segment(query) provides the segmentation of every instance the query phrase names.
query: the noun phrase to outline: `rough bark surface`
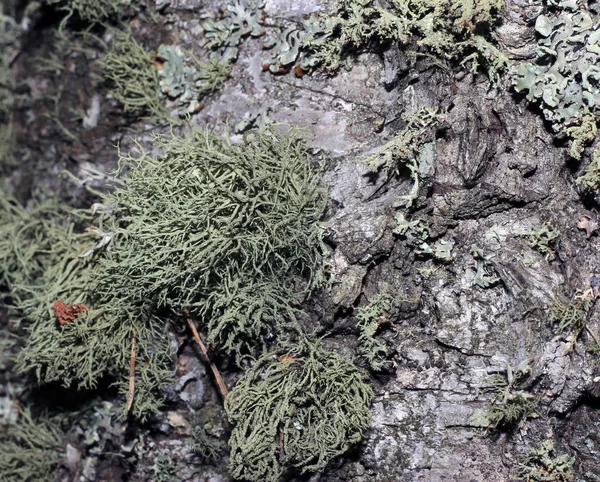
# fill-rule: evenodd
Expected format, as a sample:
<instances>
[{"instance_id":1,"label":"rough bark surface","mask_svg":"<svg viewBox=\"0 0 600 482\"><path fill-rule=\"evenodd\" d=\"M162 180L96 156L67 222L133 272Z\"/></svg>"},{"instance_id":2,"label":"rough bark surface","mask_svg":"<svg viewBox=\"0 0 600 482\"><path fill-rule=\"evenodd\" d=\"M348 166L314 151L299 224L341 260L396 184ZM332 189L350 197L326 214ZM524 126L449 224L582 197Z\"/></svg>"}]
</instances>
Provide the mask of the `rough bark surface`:
<instances>
[{"instance_id":1,"label":"rough bark surface","mask_svg":"<svg viewBox=\"0 0 600 482\"><path fill-rule=\"evenodd\" d=\"M490 89L487 78L456 67L447 70L427 60L414 61L398 48L360 54L353 67L331 76L318 72L298 78L291 74L276 76L262 70L262 39L247 39L223 89L207 98L205 108L191 120L219 127L268 108L269 119L305 128L308 146L327 159L324 178L329 190L327 239L335 283L308 301L306 326L325 336L326 345L360 364L353 310L390 285L406 296L381 335L395 355L395 369L369 378L376 393L371 426L362 443L334 462L324 472L304 477L291 474L285 480L338 481L497 482L515 480L520 453L551 437L559 452L575 456L576 480L599 481L600 418L597 358L586 350L592 340L586 331L578 340L556 331L547 320L547 308L554 302L589 288L589 274L597 271L599 238L577 229L577 219L597 202L583 195L574 181L581 167L568 161L568 146L556 140L538 112L513 91L509 82ZM57 194L84 207L94 199L80 186L59 174L65 168L83 180L94 170L105 173L117 167L116 144L125 150L132 146L131 136L148 145L152 125L125 119L118 105L106 97L106 86L93 80L96 67L83 56L64 55L64 71L36 73L32 67L40 56L61 55L61 45L54 35L57 19L42 19L29 31L14 68L26 94L18 112L20 140L30 146L33 155L14 170L4 185L25 201L32 193ZM176 459L180 480L228 481L226 451L222 449L217 461L205 463L192 453L186 441L192 412L201 418L212 435L226 440L228 427L211 374L187 341L180 349L174 369L177 377L163 412L146 427L133 422L115 422L111 390L94 392L103 402L103 411L86 415L101 432L102 443L84 438L83 430L72 432L58 480L152 481L155 456L164 449ZM423 181L411 217L426 220L432 228L430 240L453 240L452 261L440 262L417 254L394 232L394 215L411 186L409 177L374 175L363 162L404 126L399 115L423 105L448 112L432 134L435 164ZM474 411L490 407L494 394L487 377L531 357L532 372L520 388L537 396L538 415L509 431L486 431L473 422ZM164 26L140 25L138 34L154 47L166 38L193 51L203 41L199 11L216 10L219 2L174 0L160 13ZM499 43L517 60L534 55L532 20L542 9L540 2L508 0L498 32ZM328 5L308 1L268 0L265 6L266 18L296 20ZM561 232L555 254L545 255L531 248L521 234L549 221ZM473 244L482 249L500 282L486 288L472 284L477 265L470 251ZM36 115L52 101L47 98L62 87L59 117L77 139L66 137L56 123ZM85 127L68 109L85 113L98 100L101 106L95 127ZM37 396L46 404L65 396L55 387ZM240 374L233 367L219 366L230 386ZM598 314L593 310L588 325L592 331L600 329ZM14 374L4 374L4 388L19 381ZM111 455L136 442L122 457ZM103 187L102 179L94 178L89 185Z\"/></svg>"}]
</instances>

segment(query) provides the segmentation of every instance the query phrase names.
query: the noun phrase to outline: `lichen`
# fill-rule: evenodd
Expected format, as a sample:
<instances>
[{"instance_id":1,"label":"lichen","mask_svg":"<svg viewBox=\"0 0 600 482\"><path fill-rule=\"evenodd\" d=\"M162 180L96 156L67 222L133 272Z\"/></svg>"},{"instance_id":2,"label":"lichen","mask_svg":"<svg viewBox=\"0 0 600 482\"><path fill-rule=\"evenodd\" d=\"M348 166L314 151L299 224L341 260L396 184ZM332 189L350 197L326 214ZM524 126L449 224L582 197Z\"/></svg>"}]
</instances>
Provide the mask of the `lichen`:
<instances>
[{"instance_id":1,"label":"lichen","mask_svg":"<svg viewBox=\"0 0 600 482\"><path fill-rule=\"evenodd\" d=\"M359 442L370 421L369 407L374 393L363 381L361 375L353 365L334 353L326 350L319 343L304 339L300 342L264 355L242 377L226 401L227 414L233 427L229 442L230 450L230 471L232 476L252 481L277 482L284 469L294 467L303 472L320 470L334 457L343 453L353 444Z\"/></svg>"},{"instance_id":2,"label":"lichen","mask_svg":"<svg viewBox=\"0 0 600 482\"><path fill-rule=\"evenodd\" d=\"M50 482L55 480L55 472L60 460L59 450L64 446L64 434L59 425L46 417L33 418L28 409L24 408L21 411L17 420L11 421L0 427L0 479L4 482Z\"/></svg>"},{"instance_id":3,"label":"lichen","mask_svg":"<svg viewBox=\"0 0 600 482\"><path fill-rule=\"evenodd\" d=\"M374 337L381 326L390 322L389 317L393 306L394 298L391 293L384 292L376 295L371 299L367 305L358 308L355 313L355 318L357 322L357 327L359 331L359 341L361 353L373 371L381 371L391 366L391 362L388 358L388 349L385 343Z\"/></svg>"},{"instance_id":4,"label":"lichen","mask_svg":"<svg viewBox=\"0 0 600 482\"><path fill-rule=\"evenodd\" d=\"M83 20L91 23L102 22L110 17L115 16L131 4L131 0L46 0L51 4L56 4L61 9L67 12L67 19L73 15L77 15ZM62 22L64 26L65 21Z\"/></svg>"},{"instance_id":5,"label":"lichen","mask_svg":"<svg viewBox=\"0 0 600 482\"><path fill-rule=\"evenodd\" d=\"M230 67L227 63L213 58L206 64L199 63L186 52L178 46L172 45L161 45L158 50L158 58L163 61L158 71L160 87L163 94L169 98L176 100L180 115L193 114L202 108L201 99L205 96L220 88L230 75Z\"/></svg>"},{"instance_id":6,"label":"lichen","mask_svg":"<svg viewBox=\"0 0 600 482\"><path fill-rule=\"evenodd\" d=\"M335 70L348 61L354 51L375 44L394 42L404 45L414 42L422 51L444 58L456 58L482 50L483 55L478 57L480 63L489 63L496 69L503 68L502 61L494 57L498 52L481 35L482 27L493 22L497 11L503 7L504 0L472 0L468 1L446 0L411 0L396 2L383 6L371 0L339 0L332 15L313 15L299 28L288 27L266 44L272 48L271 57L265 61L271 71L280 72L296 61L302 69L318 65L330 70ZM477 42L476 37L481 37L482 41Z\"/></svg>"},{"instance_id":7,"label":"lichen","mask_svg":"<svg viewBox=\"0 0 600 482\"><path fill-rule=\"evenodd\" d=\"M560 232L554 228L550 222L544 222L541 226L526 232L519 233L519 235L527 239L531 248L536 250L543 254L550 256L550 259L553 259L553 250L560 235Z\"/></svg>"},{"instance_id":8,"label":"lichen","mask_svg":"<svg viewBox=\"0 0 600 482\"><path fill-rule=\"evenodd\" d=\"M597 65L600 61L600 17L593 7L585 0L575 0L570 2L552 3L552 8L548 13L537 18L535 28L539 36L537 58L532 62L522 64L513 73L515 88L518 92L527 92L526 96L529 101L539 103L546 119L551 122L555 132L564 132L573 139L570 155L578 160L581 156L585 143L593 139L596 133L597 111L600 104L600 95L597 84L600 80L600 70Z\"/></svg>"},{"instance_id":9,"label":"lichen","mask_svg":"<svg viewBox=\"0 0 600 482\"><path fill-rule=\"evenodd\" d=\"M412 187L408 194L398 197L405 202L405 208L410 208L418 196L421 162L420 155L433 127L438 121L438 116L435 109L421 107L414 112L404 115L403 119L406 124L404 128L396 134L394 138L379 149L378 153L368 158L366 162L372 171L382 171L386 176L400 175L403 169L408 169L409 175L412 181Z\"/></svg>"},{"instance_id":10,"label":"lichen","mask_svg":"<svg viewBox=\"0 0 600 482\"><path fill-rule=\"evenodd\" d=\"M204 46L212 52L212 57L218 61L226 64L236 60L239 52L239 46L247 36L257 37L263 34L263 0L228 0L225 13L221 19L207 18L202 25L206 36L208 40Z\"/></svg>"},{"instance_id":11,"label":"lichen","mask_svg":"<svg viewBox=\"0 0 600 482\"><path fill-rule=\"evenodd\" d=\"M573 466L575 462L574 458L566 454L557 454L553 440L548 439L521 456L518 466L517 480L524 480L528 482L573 482L575 479L575 473Z\"/></svg>"},{"instance_id":12,"label":"lichen","mask_svg":"<svg viewBox=\"0 0 600 482\"><path fill-rule=\"evenodd\" d=\"M168 118L168 113L165 109L160 89L158 72L151 53L146 50L133 36L131 31L116 31L107 54L99 63L104 73L105 77L111 85L110 92L113 97L123 105L125 111L137 116L144 115L155 116L160 119Z\"/></svg>"},{"instance_id":13,"label":"lichen","mask_svg":"<svg viewBox=\"0 0 600 482\"><path fill-rule=\"evenodd\" d=\"M591 161L585 169L583 175L579 176L576 181L578 185L582 185L586 188L592 191L597 191L600 187L600 154L595 150L592 155Z\"/></svg>"},{"instance_id":14,"label":"lichen","mask_svg":"<svg viewBox=\"0 0 600 482\"><path fill-rule=\"evenodd\" d=\"M155 135L155 147L160 153L154 156L140 148L139 156L121 155L121 165L129 170L123 185L105 196L104 204L112 215L86 234L95 238L89 246L74 245L46 274L49 281L19 306L31 325L28 341L19 358L19 370L33 370L41 381L57 381L85 388L94 387L104 375L117 375L120 392L127 395L132 350L142 362L135 364L135 400L133 414L143 419L155 412L161 403L160 390L170 380L173 350L169 332L171 325L181 323L184 308L199 320L211 343L221 351L240 360L243 355L260 353L271 339L286 330L298 330L294 305L318 280L322 269L320 218L324 209L325 197L302 144L294 132L252 134L239 146L202 129L194 128L186 136ZM60 324L52 308L59 299L69 306L82 304L90 310L81 310L73 323Z\"/></svg>"}]
</instances>

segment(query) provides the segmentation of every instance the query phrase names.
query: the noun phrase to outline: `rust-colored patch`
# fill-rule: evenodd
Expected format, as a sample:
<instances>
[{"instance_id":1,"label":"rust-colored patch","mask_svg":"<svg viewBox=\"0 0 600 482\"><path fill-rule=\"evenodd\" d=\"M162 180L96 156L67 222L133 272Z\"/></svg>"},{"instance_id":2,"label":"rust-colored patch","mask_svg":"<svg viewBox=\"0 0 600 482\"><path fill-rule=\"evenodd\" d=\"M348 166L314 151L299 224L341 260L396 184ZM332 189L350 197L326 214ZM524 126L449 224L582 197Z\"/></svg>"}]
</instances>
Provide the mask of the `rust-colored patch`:
<instances>
[{"instance_id":1,"label":"rust-colored patch","mask_svg":"<svg viewBox=\"0 0 600 482\"><path fill-rule=\"evenodd\" d=\"M285 362L289 362L295 360L295 357L291 355L284 355L279 358L279 361L283 363Z\"/></svg>"},{"instance_id":2,"label":"rust-colored patch","mask_svg":"<svg viewBox=\"0 0 600 482\"><path fill-rule=\"evenodd\" d=\"M304 76L307 72L304 68L299 65L295 65L293 69L294 74L298 77L300 78Z\"/></svg>"},{"instance_id":3,"label":"rust-colored patch","mask_svg":"<svg viewBox=\"0 0 600 482\"><path fill-rule=\"evenodd\" d=\"M90 311L86 305L82 304L68 305L60 300L55 302L53 306L55 315L61 326L66 324L75 322L81 313Z\"/></svg>"}]
</instances>

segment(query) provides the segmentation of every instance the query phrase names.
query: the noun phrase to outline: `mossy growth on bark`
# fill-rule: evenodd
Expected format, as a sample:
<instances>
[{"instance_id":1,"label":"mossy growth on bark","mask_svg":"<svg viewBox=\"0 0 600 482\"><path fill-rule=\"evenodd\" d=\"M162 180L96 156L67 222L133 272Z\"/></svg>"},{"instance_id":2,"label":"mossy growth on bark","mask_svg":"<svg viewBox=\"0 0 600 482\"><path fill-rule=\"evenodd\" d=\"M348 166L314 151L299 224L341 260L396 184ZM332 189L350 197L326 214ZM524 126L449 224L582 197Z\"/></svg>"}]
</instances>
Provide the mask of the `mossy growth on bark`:
<instances>
[{"instance_id":1,"label":"mossy growth on bark","mask_svg":"<svg viewBox=\"0 0 600 482\"><path fill-rule=\"evenodd\" d=\"M303 339L298 343L280 348L259 358L254 366L245 373L226 401L226 409L233 428L230 438L230 470L233 477L252 481L277 482L281 474L290 467L304 472L320 470L333 458L345 452L351 444L358 442L369 425L370 415L369 407L373 397L372 389L362 380L362 376L355 366L338 355L323 348L319 342Z\"/></svg>"},{"instance_id":2,"label":"mossy growth on bark","mask_svg":"<svg viewBox=\"0 0 600 482\"><path fill-rule=\"evenodd\" d=\"M295 305L317 281L322 269L320 218L324 210L325 196L307 156L306 149L295 133L269 131L251 134L238 146L203 129L195 128L186 134L155 135L156 156L139 148L136 156L121 154L121 165L129 170L121 185L105 197L98 222L81 235L86 243L67 243L69 250L40 267L47 278L29 298L17 304L29 323L29 337L17 364L22 371L33 369L41 381L59 381L85 388L94 387L104 375L116 376L122 395L128 395L132 377L135 381L134 415L144 418L158 410L161 386L170 380L173 352L169 329L180 322L185 308L196 318L216 349L240 361L244 355L261 353L275 336L298 329ZM58 232L62 243L74 234L73 225L64 220ZM38 243L57 244L34 231L30 236ZM132 355L141 361L130 376Z\"/></svg>"},{"instance_id":3,"label":"mossy growth on bark","mask_svg":"<svg viewBox=\"0 0 600 482\"><path fill-rule=\"evenodd\" d=\"M50 482L55 480L54 472L60 461L60 455L58 450L62 449L64 442L64 434L59 425L45 417L34 418L28 409L22 409L16 420L11 420L4 424L0 421L0 481L5 482Z\"/></svg>"}]
</instances>

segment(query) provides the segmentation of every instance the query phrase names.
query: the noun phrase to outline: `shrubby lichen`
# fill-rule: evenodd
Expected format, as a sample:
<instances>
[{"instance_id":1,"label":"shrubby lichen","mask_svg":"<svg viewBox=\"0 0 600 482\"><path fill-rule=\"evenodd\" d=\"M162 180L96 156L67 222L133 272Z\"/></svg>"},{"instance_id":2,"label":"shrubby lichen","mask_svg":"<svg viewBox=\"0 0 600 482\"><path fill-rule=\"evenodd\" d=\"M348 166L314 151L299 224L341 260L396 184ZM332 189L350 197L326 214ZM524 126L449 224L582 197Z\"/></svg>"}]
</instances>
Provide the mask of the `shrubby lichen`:
<instances>
[{"instance_id":1,"label":"shrubby lichen","mask_svg":"<svg viewBox=\"0 0 600 482\"><path fill-rule=\"evenodd\" d=\"M381 371L391 366L391 362L388 358L388 348L384 343L375 337L380 326L389 322L390 313L393 306L394 299L392 294L388 292L384 292L374 296L367 305L358 308L355 313L355 317L357 321L357 327L359 331L359 341L362 355L366 360L373 371Z\"/></svg>"},{"instance_id":2,"label":"shrubby lichen","mask_svg":"<svg viewBox=\"0 0 600 482\"><path fill-rule=\"evenodd\" d=\"M161 94L159 83L158 70L151 54L140 44L134 38L131 31L116 31L107 54L99 63L103 70L105 78L111 83L110 94L122 104L126 112L130 112L135 115L150 115L163 119L168 117Z\"/></svg>"},{"instance_id":3,"label":"shrubby lichen","mask_svg":"<svg viewBox=\"0 0 600 482\"><path fill-rule=\"evenodd\" d=\"M121 393L127 394L132 346L137 347L137 358L146 361L135 366L135 393L134 414L143 418L158 409L160 387L169 380L173 349L168 333L170 322L181 321L182 310L189 309L216 348L239 359L245 354L258 353L285 328L297 329L294 304L319 276L322 266L320 219L326 198L308 161L304 146L294 133L265 132L248 136L242 145L235 145L202 129L193 129L187 135L155 135L155 146L161 153L154 156L140 149L138 156L121 155L121 164L130 170L122 185L106 196L104 202L112 216L92 230L103 240L109 235L113 241L85 258L78 255L90 253L90 246L69 252L53 270L54 276L32 300L21 306L31 325L28 342L20 357L20 370L34 369L41 381L76 382L81 388L93 387L103 375L118 375ZM68 306L85 305L74 322L60 325L51 307L59 300Z\"/></svg>"},{"instance_id":4,"label":"shrubby lichen","mask_svg":"<svg viewBox=\"0 0 600 482\"><path fill-rule=\"evenodd\" d=\"M4 482L50 482L55 480L55 472L60 460L59 450L64 446L64 434L59 425L55 423L46 417L41 417L34 419L28 409L22 409L17 420L8 422L5 426L0 425L0 479Z\"/></svg>"},{"instance_id":5,"label":"shrubby lichen","mask_svg":"<svg viewBox=\"0 0 600 482\"><path fill-rule=\"evenodd\" d=\"M280 37L266 45L275 47L267 63L270 69L276 72L297 60L302 68L318 65L330 70L336 70L349 58L352 51L377 43L395 42L406 45L412 42L426 51L445 58L453 58L480 50L485 53L479 62L487 63L489 57L496 53L481 34L482 26L493 22L496 12L504 6L504 0L411 0L396 2L383 6L372 0L339 0L332 15L314 15L304 23L302 28L284 30Z\"/></svg>"},{"instance_id":6,"label":"shrubby lichen","mask_svg":"<svg viewBox=\"0 0 600 482\"><path fill-rule=\"evenodd\" d=\"M51 4L56 4L62 9L68 12L68 17L76 14L83 20L91 23L100 22L105 20L120 13L123 9L131 4L131 0L46 0Z\"/></svg>"},{"instance_id":7,"label":"shrubby lichen","mask_svg":"<svg viewBox=\"0 0 600 482\"><path fill-rule=\"evenodd\" d=\"M597 111L600 104L600 92L598 88L600 81L600 18L596 6L584 0L575 0L567 2L550 2L552 6L548 13L537 18L535 28L539 36L537 58L532 62L522 64L514 71L515 89L519 92L526 91L528 101L539 102L546 119L551 122L555 132L564 132L573 139L570 155L578 160L581 156L585 143L592 140L596 134Z\"/></svg>"},{"instance_id":8,"label":"shrubby lichen","mask_svg":"<svg viewBox=\"0 0 600 482\"><path fill-rule=\"evenodd\" d=\"M226 400L226 409L233 428L229 442L230 448L230 470L233 477L259 482L277 482L286 468L297 468L303 472L320 470L334 457L346 451L350 445L359 441L368 426L370 418L369 407L374 393L363 381L360 373L354 365L332 352L326 351L320 344L303 338L300 342L264 355L247 371Z\"/></svg>"}]
</instances>

